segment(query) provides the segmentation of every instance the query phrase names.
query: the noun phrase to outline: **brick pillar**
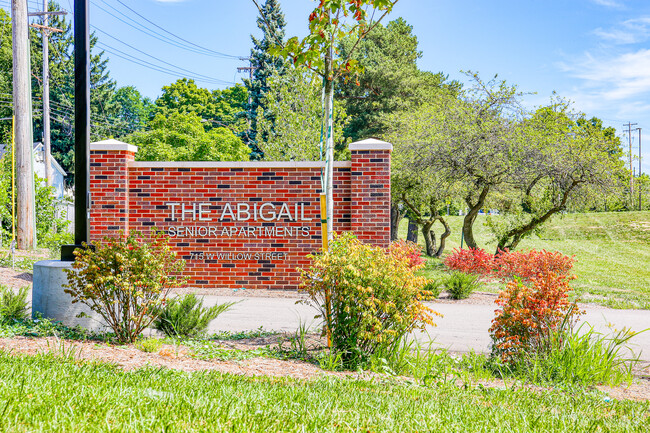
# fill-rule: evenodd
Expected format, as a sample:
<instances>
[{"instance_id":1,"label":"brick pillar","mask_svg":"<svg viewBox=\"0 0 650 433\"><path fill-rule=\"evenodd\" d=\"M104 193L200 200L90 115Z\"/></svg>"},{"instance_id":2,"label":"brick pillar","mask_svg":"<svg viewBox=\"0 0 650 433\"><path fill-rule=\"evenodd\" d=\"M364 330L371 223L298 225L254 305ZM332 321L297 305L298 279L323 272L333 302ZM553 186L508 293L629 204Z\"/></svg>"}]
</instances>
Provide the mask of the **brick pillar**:
<instances>
[{"instance_id":1,"label":"brick pillar","mask_svg":"<svg viewBox=\"0 0 650 433\"><path fill-rule=\"evenodd\" d=\"M90 222L90 240L100 240L105 236L117 236L120 230L127 234L129 229L128 222L128 164L133 161L137 150L136 146L111 139L90 144L90 189L91 199Z\"/></svg>"},{"instance_id":2,"label":"brick pillar","mask_svg":"<svg viewBox=\"0 0 650 433\"><path fill-rule=\"evenodd\" d=\"M360 240L386 248L390 242L390 219L391 187L390 182L392 144L374 139L368 139L350 144L351 156L351 229Z\"/></svg>"}]
</instances>

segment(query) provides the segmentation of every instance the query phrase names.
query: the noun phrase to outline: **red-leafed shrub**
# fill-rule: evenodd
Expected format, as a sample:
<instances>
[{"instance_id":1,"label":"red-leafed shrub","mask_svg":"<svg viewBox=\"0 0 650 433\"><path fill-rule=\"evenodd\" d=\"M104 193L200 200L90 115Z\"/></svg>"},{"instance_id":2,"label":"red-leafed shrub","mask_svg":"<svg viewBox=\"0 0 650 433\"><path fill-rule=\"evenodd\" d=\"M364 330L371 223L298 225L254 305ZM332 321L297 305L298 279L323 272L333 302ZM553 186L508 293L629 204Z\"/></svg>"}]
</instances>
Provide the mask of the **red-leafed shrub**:
<instances>
[{"instance_id":1,"label":"red-leafed shrub","mask_svg":"<svg viewBox=\"0 0 650 433\"><path fill-rule=\"evenodd\" d=\"M495 260L495 270L494 275L503 281L509 281L516 277L520 278L521 280L528 281L535 277L552 273L562 276L568 276L576 259L557 252L531 250L527 252L513 251L501 251L497 256Z\"/></svg>"},{"instance_id":2,"label":"red-leafed shrub","mask_svg":"<svg viewBox=\"0 0 650 433\"><path fill-rule=\"evenodd\" d=\"M500 306L490 328L490 334L493 341L493 354L500 356L504 362L513 362L521 359L524 354L545 354L551 350L553 334L559 331L562 326L572 326L583 312L579 310L577 304L569 301L568 294L572 290L569 285L569 281L574 278L566 275L559 275L553 272L546 272L530 278L529 282L515 281L509 282L506 287L499 295L495 303Z\"/></svg>"},{"instance_id":3,"label":"red-leafed shrub","mask_svg":"<svg viewBox=\"0 0 650 433\"><path fill-rule=\"evenodd\" d=\"M445 265L452 270L459 271L468 274L472 274L482 276L490 275L493 271L495 263L495 259L494 255L488 253L484 250L480 249L471 248L467 249L454 249L453 253L445 259Z\"/></svg>"},{"instance_id":4,"label":"red-leafed shrub","mask_svg":"<svg viewBox=\"0 0 650 433\"><path fill-rule=\"evenodd\" d=\"M422 256L422 251L420 246L413 242L401 240L390 243L389 252L392 257L399 261L407 262L409 268L414 270L420 268L425 264L425 260Z\"/></svg>"}]
</instances>

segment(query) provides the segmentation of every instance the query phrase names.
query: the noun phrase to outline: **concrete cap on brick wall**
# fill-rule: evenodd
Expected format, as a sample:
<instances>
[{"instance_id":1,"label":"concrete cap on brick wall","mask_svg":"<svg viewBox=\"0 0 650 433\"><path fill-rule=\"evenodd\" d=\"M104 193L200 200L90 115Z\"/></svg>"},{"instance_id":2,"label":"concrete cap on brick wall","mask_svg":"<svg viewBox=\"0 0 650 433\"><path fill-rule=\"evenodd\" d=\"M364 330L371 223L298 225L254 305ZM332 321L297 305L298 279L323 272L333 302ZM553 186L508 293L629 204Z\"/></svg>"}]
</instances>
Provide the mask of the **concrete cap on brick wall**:
<instances>
[{"instance_id":1,"label":"concrete cap on brick wall","mask_svg":"<svg viewBox=\"0 0 650 433\"><path fill-rule=\"evenodd\" d=\"M137 146L126 143L113 139L108 139L106 140L90 143L90 151L127 151L131 152L136 153L138 149Z\"/></svg>"},{"instance_id":2,"label":"concrete cap on brick wall","mask_svg":"<svg viewBox=\"0 0 650 433\"><path fill-rule=\"evenodd\" d=\"M363 140L351 143L349 147L351 151L372 150L384 150L393 151L393 145L387 142L372 138L368 138Z\"/></svg>"}]
</instances>

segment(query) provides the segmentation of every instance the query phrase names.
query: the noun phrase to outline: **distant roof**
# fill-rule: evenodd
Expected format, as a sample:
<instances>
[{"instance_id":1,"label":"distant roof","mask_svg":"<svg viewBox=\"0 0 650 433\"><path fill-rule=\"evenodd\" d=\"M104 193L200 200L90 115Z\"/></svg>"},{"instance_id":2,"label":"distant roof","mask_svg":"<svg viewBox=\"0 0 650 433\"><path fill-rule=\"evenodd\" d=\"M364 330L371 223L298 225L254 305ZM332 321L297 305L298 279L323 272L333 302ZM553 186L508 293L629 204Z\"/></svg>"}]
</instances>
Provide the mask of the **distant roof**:
<instances>
[{"instance_id":1,"label":"distant roof","mask_svg":"<svg viewBox=\"0 0 650 433\"><path fill-rule=\"evenodd\" d=\"M52 164L53 168L60 172L64 176L68 175L65 171L56 160L53 156L52 158ZM34 142L33 145L33 151L36 152L42 152L43 143L39 142ZM7 144L0 144L0 158L4 155Z\"/></svg>"}]
</instances>

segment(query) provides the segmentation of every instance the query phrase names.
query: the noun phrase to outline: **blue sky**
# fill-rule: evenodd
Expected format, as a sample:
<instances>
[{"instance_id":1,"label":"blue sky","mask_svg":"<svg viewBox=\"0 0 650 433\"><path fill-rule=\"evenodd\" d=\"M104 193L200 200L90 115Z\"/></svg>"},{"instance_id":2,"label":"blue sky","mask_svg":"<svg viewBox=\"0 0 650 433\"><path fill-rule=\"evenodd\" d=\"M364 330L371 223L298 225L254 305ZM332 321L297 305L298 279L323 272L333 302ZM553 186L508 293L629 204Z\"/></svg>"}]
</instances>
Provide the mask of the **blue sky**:
<instances>
[{"instance_id":1,"label":"blue sky","mask_svg":"<svg viewBox=\"0 0 650 433\"><path fill-rule=\"evenodd\" d=\"M575 102L575 107L591 116L599 117L623 134L623 123L630 121L643 129L643 171L650 172L650 0L400 0L389 19L402 17L413 26L423 55L419 62L420 69L446 73L452 78L464 80L461 70L473 70L486 79L496 74L526 92L537 92L524 100L529 107L547 102L553 90ZM178 68L212 79L198 84L210 88L222 88L240 81L243 76L236 68L247 64L236 57L248 55L251 47L250 34L261 34L256 26L257 11L251 0L120 0L91 0L91 23L104 46L111 50L109 68L119 85L134 85L145 95L155 98L163 86L184 75ZM287 22L286 35L304 35L307 30L307 17L316 4L310 0L280 0ZM158 33L158 38L172 37L168 31L194 44L189 46L201 51L196 45L234 57L202 54L175 47L147 35L122 22L118 18L137 27L136 21ZM164 74L119 58L116 50L176 71L175 75ZM28 0L29 10L41 10L42 1ZM60 0L61 6L70 11L73 0ZM633 132L633 154L638 153L637 134ZM153 59L129 47L124 42L158 59ZM155 26L136 15L134 10L160 27ZM0 4L5 8L9 0L1 0Z\"/></svg>"}]
</instances>

